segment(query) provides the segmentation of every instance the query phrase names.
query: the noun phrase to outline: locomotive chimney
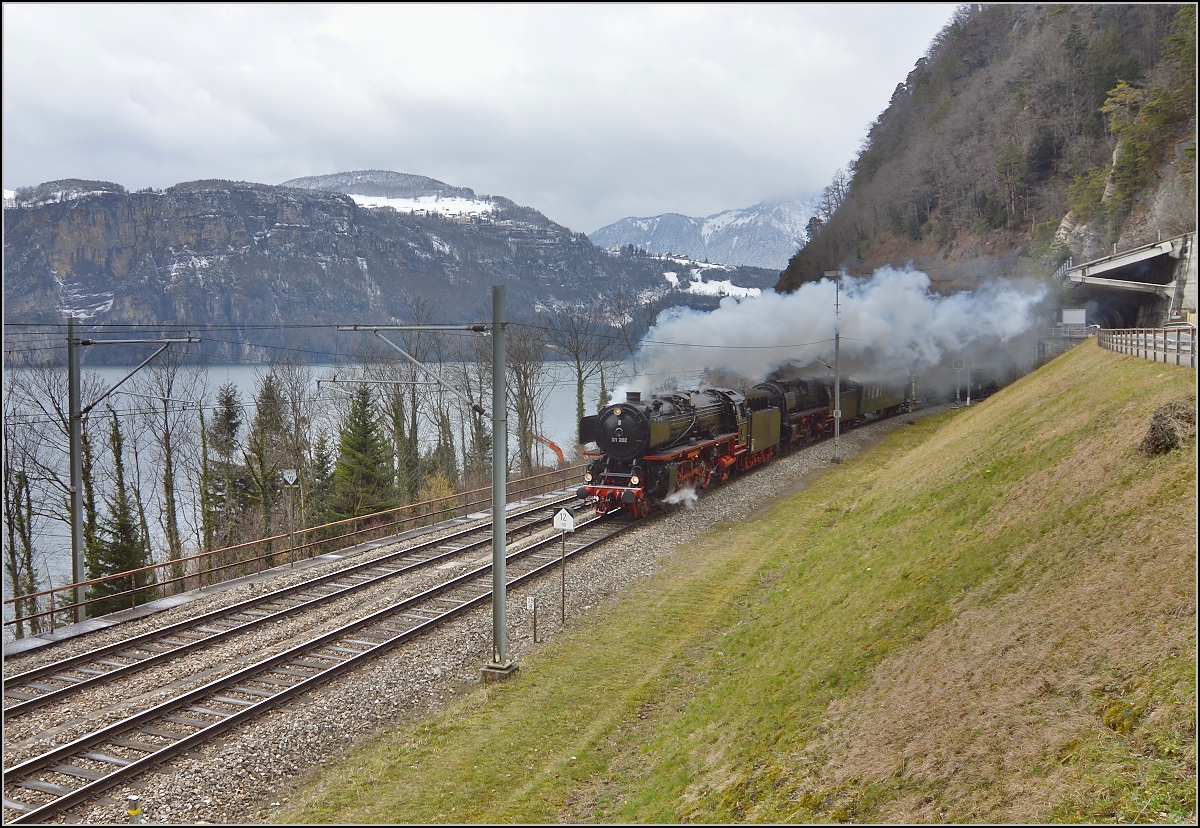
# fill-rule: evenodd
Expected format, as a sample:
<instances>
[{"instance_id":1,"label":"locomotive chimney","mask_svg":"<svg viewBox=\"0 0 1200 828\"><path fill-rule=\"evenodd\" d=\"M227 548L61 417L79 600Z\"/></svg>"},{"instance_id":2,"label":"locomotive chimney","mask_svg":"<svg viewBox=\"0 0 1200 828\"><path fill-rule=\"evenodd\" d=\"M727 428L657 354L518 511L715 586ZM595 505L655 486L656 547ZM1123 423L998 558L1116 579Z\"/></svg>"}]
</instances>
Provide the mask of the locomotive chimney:
<instances>
[{"instance_id":1,"label":"locomotive chimney","mask_svg":"<svg viewBox=\"0 0 1200 828\"><path fill-rule=\"evenodd\" d=\"M627 402L632 403L637 403L641 401L641 391L627 391L626 394Z\"/></svg>"}]
</instances>

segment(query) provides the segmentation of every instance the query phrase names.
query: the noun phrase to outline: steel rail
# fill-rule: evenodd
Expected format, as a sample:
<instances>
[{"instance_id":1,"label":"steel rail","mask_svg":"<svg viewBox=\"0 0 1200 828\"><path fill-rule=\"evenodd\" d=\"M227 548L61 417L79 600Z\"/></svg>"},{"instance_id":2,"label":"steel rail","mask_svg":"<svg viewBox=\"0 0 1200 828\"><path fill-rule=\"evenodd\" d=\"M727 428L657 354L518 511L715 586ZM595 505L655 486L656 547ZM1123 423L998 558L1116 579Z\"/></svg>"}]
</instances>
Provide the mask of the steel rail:
<instances>
[{"instance_id":1,"label":"steel rail","mask_svg":"<svg viewBox=\"0 0 1200 828\"><path fill-rule=\"evenodd\" d=\"M64 812L100 793L279 705L491 599L490 563L277 655L17 765L4 771L4 807L19 814L8 823L35 823ZM507 556L507 560L546 559L505 582L508 590L559 566L561 555L534 553L559 542L558 535L551 535ZM634 527L645 525L645 521L634 521L579 544L574 540L566 557L576 556ZM57 796L48 803L34 807L7 797L10 786ZM51 774L90 780L74 790L34 776L47 769ZM92 749L111 745L146 754L137 760ZM192 728L192 733L180 733L148 726L161 720ZM447 592L474 584L476 593L464 599L441 597ZM119 738L128 734L173 740L164 745ZM72 759L112 768L107 772L64 763ZM603 516L595 516L580 526L581 530L611 522ZM374 625L391 634L379 641L362 640L378 633L365 629ZM179 711L218 719L214 722L172 714ZM453 604L449 609L421 607L434 601ZM349 642L365 650L336 645ZM234 708L229 712L214 707Z\"/></svg>"},{"instance_id":2,"label":"steel rail","mask_svg":"<svg viewBox=\"0 0 1200 828\"><path fill-rule=\"evenodd\" d=\"M464 546L389 570L387 566L470 535L490 532L490 521L313 579L254 598L3 679L3 696L19 699L3 708L4 721L89 689L125 677L295 613L307 610L393 578L446 560L492 542L490 534ZM334 589L266 613L256 609L322 587ZM574 494L541 502L532 508L514 513L513 518L526 517L576 499ZM512 525L507 534L516 534L553 520L550 516ZM181 641L176 637L200 633L203 637ZM381 569L383 574L362 576L358 574ZM41 681L48 678L63 685L58 687ZM133 659L125 665L112 658ZM213 626L235 621L233 627ZM386 546L387 539L370 542Z\"/></svg>"}]
</instances>

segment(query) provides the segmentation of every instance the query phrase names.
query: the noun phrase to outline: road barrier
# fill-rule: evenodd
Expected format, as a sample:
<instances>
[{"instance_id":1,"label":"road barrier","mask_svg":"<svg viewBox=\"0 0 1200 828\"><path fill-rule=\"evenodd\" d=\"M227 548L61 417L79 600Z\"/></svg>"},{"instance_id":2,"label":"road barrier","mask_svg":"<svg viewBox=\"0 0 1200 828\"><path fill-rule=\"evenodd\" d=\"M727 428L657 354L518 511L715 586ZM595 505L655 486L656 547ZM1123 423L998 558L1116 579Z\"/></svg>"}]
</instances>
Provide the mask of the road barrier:
<instances>
[{"instance_id":1,"label":"road barrier","mask_svg":"<svg viewBox=\"0 0 1200 828\"><path fill-rule=\"evenodd\" d=\"M1098 336L1100 346L1113 351L1154 361L1197 368L1195 326L1182 325L1176 327L1162 328L1100 329Z\"/></svg>"}]
</instances>

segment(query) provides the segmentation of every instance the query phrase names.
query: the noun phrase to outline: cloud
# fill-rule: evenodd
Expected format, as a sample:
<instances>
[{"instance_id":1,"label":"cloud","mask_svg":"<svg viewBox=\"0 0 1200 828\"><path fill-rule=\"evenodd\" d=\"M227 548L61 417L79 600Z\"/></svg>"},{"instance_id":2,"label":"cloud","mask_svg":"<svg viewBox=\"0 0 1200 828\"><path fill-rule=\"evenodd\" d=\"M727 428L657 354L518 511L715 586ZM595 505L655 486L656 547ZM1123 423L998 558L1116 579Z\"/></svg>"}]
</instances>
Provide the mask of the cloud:
<instances>
[{"instance_id":1,"label":"cloud","mask_svg":"<svg viewBox=\"0 0 1200 828\"><path fill-rule=\"evenodd\" d=\"M135 187L214 177L276 182L297 176L363 168L385 168L427 175L534 206L574 229L591 230L624 216L672 211L701 216L783 194L812 194L853 157L866 128L954 10L952 5L385 5L112 5L6 4L3 10L4 185L10 188L62 177L104 178Z\"/></svg>"}]
</instances>

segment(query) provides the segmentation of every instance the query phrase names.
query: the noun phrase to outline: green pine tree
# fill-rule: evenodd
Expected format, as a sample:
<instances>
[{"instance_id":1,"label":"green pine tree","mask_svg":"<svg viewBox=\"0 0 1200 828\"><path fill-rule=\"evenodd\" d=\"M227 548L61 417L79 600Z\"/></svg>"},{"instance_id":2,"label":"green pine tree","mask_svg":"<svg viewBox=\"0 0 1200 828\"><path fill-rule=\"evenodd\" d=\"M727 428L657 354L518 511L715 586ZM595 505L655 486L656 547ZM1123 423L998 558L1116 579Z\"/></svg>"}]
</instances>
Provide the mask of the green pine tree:
<instances>
[{"instance_id":1,"label":"green pine tree","mask_svg":"<svg viewBox=\"0 0 1200 828\"><path fill-rule=\"evenodd\" d=\"M369 514L389 508L395 500L389 451L373 409L370 393L366 386L359 386L355 393L349 412L340 429L337 461L333 471L332 489L330 495L330 516L335 519Z\"/></svg>"},{"instance_id":2,"label":"green pine tree","mask_svg":"<svg viewBox=\"0 0 1200 828\"><path fill-rule=\"evenodd\" d=\"M281 381L274 370L270 370L261 378L255 397L255 413L250 425L243 454L250 482L251 497L258 502L260 517L260 537L270 537L277 503L280 497L280 472L285 467L287 456L285 441L290 427Z\"/></svg>"},{"instance_id":3,"label":"green pine tree","mask_svg":"<svg viewBox=\"0 0 1200 828\"><path fill-rule=\"evenodd\" d=\"M318 433L313 445L309 499L309 512L312 518L312 523L318 524L328 520L329 498L332 488L334 463L333 450L328 436L322 428Z\"/></svg>"},{"instance_id":4,"label":"green pine tree","mask_svg":"<svg viewBox=\"0 0 1200 828\"><path fill-rule=\"evenodd\" d=\"M125 482L123 455L123 439L116 413L110 408L112 424L109 434L109 444L114 458L115 486L111 498L107 499L108 516L99 522L99 535L96 552L86 561L88 580L146 567L148 562L136 512ZM142 572L135 575L88 586L85 598L91 600L147 586L155 582L152 572ZM135 594L101 601L86 608L89 617L107 614L123 608L154 600L153 589L142 589Z\"/></svg>"},{"instance_id":5,"label":"green pine tree","mask_svg":"<svg viewBox=\"0 0 1200 828\"><path fill-rule=\"evenodd\" d=\"M210 504L216 515L215 521L216 529L212 543L215 548L231 546L238 540L235 528L238 524L244 507L245 493L249 487L244 468L236 460L240 449L239 434L242 423L242 407L237 388L232 382L219 387L212 424L208 424L207 443L216 457L208 478L211 487Z\"/></svg>"}]
</instances>

